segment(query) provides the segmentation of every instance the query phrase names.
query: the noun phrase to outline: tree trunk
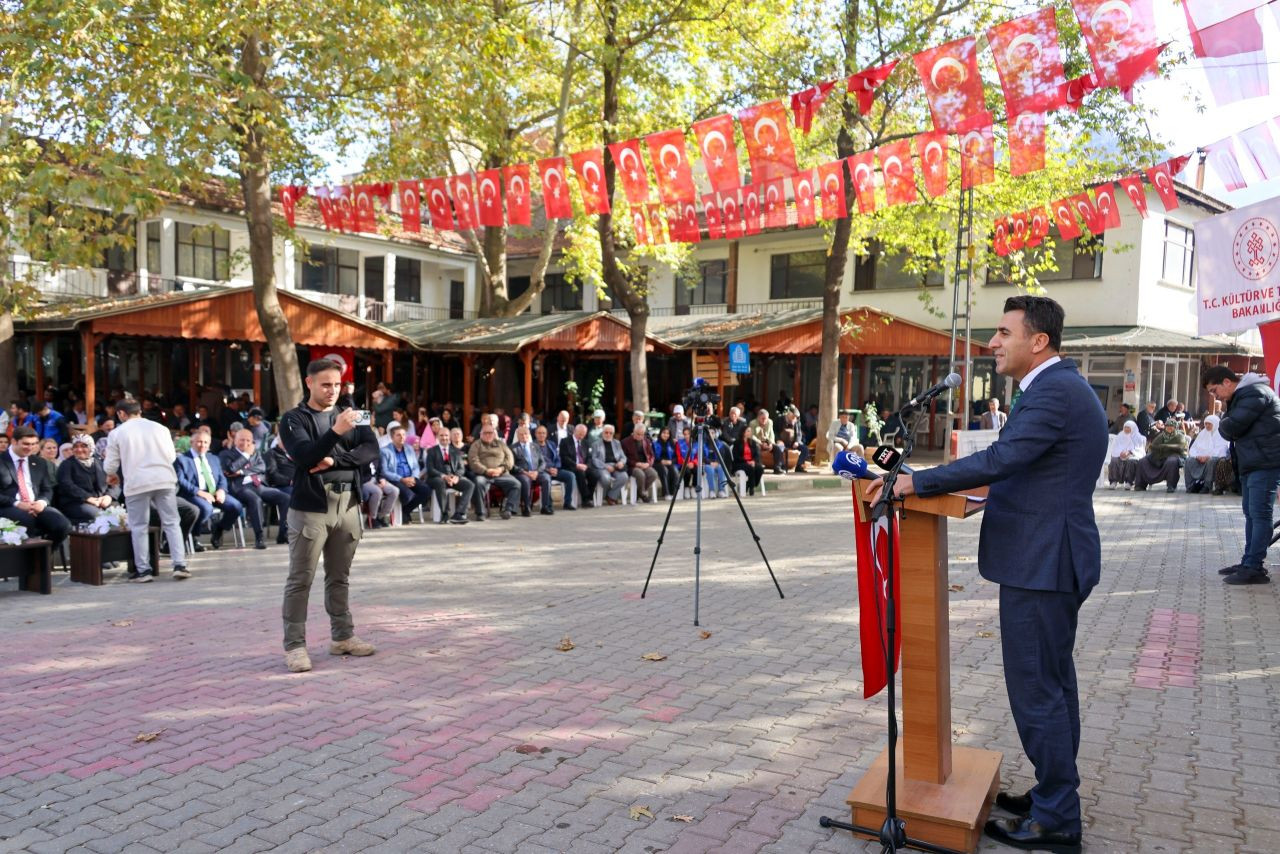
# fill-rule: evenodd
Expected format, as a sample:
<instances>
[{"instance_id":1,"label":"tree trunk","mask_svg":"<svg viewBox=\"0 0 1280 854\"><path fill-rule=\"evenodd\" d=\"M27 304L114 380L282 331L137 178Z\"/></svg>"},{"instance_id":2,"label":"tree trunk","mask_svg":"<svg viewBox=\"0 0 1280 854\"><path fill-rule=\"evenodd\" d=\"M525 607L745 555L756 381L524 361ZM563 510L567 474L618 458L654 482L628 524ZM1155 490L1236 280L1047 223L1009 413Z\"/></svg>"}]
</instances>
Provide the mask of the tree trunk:
<instances>
[{"instance_id":1,"label":"tree trunk","mask_svg":"<svg viewBox=\"0 0 1280 854\"><path fill-rule=\"evenodd\" d=\"M16 364L16 343L14 337L14 328L13 315L7 306L0 307L0 404L7 409L10 402L18 397L18 390ZM92 412L92 402L88 402L88 411Z\"/></svg>"},{"instance_id":2,"label":"tree trunk","mask_svg":"<svg viewBox=\"0 0 1280 854\"><path fill-rule=\"evenodd\" d=\"M848 252L852 226L851 217L855 202L854 185L845 165L845 180L846 204L851 216L836 220L826 261L821 329L821 350L818 401L817 456L824 459L828 450L824 445L827 428L837 416L841 327L839 307L848 259ZM847 76L857 72L855 52L857 42L858 0L846 0L844 29L845 51L844 64ZM837 135L837 150L842 161L855 153L851 129L857 121L853 97L846 95L841 101L843 123Z\"/></svg>"},{"instance_id":3,"label":"tree trunk","mask_svg":"<svg viewBox=\"0 0 1280 854\"><path fill-rule=\"evenodd\" d=\"M260 124L251 117L261 107L251 106L242 126L239 156L239 167L249 232L249 252L256 312L269 346L273 367L277 407L281 413L297 405L303 396L301 373L288 322L279 302L275 277L274 237L271 205L270 160L263 137L265 120ZM241 71L261 89L267 72L258 36L246 36L241 58Z\"/></svg>"},{"instance_id":4,"label":"tree trunk","mask_svg":"<svg viewBox=\"0 0 1280 854\"><path fill-rule=\"evenodd\" d=\"M506 266L507 262L506 244L508 229L504 226L497 227L487 226L485 230L482 251L486 261L486 280L481 292L481 305L479 314L484 317L497 316L509 316L506 311L509 301Z\"/></svg>"}]
</instances>

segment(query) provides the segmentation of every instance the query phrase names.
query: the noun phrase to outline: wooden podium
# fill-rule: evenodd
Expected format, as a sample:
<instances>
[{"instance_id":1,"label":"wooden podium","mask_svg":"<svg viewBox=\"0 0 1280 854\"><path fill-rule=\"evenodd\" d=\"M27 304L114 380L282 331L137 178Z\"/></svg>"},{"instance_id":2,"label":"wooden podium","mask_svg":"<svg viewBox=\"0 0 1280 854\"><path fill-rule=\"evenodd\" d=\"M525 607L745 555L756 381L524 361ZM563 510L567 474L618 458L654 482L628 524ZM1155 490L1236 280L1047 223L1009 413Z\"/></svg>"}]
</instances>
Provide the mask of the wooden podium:
<instances>
[{"instance_id":1,"label":"wooden podium","mask_svg":"<svg viewBox=\"0 0 1280 854\"><path fill-rule=\"evenodd\" d=\"M897 815L905 821L908 837L957 850L975 851L999 783L1000 752L951 745L951 726L947 518L965 518L981 511L983 504L957 494L930 497L908 496L900 518L902 729L897 755ZM855 825L879 829L886 816L887 747L870 767L847 798ZM854 481L864 506L868 481ZM985 489L971 491L973 496L985 496Z\"/></svg>"}]
</instances>

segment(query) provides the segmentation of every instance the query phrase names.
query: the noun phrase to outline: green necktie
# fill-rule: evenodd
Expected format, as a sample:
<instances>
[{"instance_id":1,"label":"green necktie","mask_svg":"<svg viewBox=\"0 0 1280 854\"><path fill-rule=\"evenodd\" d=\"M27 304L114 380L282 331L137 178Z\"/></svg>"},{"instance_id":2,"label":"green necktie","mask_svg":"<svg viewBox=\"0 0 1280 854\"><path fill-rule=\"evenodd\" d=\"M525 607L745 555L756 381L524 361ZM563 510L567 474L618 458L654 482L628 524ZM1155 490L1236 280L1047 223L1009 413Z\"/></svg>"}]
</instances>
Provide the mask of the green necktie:
<instances>
[{"instance_id":1,"label":"green necktie","mask_svg":"<svg viewBox=\"0 0 1280 854\"><path fill-rule=\"evenodd\" d=\"M201 454L198 458L202 479L205 485L205 491L212 494L216 492L216 482L205 457Z\"/></svg>"},{"instance_id":2,"label":"green necktie","mask_svg":"<svg viewBox=\"0 0 1280 854\"><path fill-rule=\"evenodd\" d=\"M1020 387L1014 390L1010 406L1010 415L1018 405L1019 400L1023 393L1022 389Z\"/></svg>"}]
</instances>

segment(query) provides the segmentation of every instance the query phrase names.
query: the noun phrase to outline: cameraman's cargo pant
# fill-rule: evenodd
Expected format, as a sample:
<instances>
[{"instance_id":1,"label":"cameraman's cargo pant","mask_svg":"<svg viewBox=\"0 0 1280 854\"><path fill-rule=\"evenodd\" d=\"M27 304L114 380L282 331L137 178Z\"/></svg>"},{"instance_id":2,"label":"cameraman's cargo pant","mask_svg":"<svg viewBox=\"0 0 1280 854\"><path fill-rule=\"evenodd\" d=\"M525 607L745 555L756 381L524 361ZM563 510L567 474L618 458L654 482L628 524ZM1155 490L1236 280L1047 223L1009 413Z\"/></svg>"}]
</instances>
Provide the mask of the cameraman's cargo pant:
<instances>
[{"instance_id":1,"label":"cameraman's cargo pant","mask_svg":"<svg viewBox=\"0 0 1280 854\"><path fill-rule=\"evenodd\" d=\"M325 513L291 510L288 515L290 560L283 605L284 650L306 647L305 629L310 589L320 558L325 560L325 607L330 619L332 641L342 641L354 636L354 626L348 602L350 568L361 534L359 492L352 489L351 483L325 485L328 507Z\"/></svg>"}]
</instances>

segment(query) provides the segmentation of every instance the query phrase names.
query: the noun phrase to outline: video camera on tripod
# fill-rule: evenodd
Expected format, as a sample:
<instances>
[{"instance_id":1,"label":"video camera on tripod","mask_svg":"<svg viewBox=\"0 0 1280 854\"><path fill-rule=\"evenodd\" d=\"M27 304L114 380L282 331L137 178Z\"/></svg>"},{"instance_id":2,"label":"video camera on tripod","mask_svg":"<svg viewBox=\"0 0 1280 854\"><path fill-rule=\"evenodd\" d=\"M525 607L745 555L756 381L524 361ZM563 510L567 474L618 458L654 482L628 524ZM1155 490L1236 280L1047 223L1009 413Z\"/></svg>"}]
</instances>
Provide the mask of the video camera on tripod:
<instances>
[{"instance_id":1,"label":"video camera on tripod","mask_svg":"<svg viewBox=\"0 0 1280 854\"><path fill-rule=\"evenodd\" d=\"M683 402L686 414L696 422L712 417L716 406L721 403L721 395L713 391L703 378L695 378L693 387L686 393Z\"/></svg>"}]
</instances>

